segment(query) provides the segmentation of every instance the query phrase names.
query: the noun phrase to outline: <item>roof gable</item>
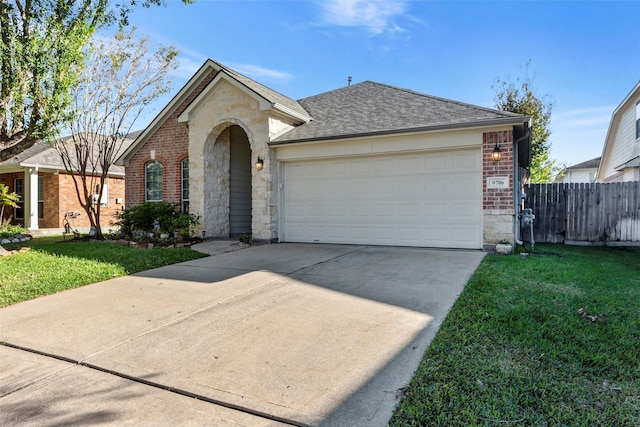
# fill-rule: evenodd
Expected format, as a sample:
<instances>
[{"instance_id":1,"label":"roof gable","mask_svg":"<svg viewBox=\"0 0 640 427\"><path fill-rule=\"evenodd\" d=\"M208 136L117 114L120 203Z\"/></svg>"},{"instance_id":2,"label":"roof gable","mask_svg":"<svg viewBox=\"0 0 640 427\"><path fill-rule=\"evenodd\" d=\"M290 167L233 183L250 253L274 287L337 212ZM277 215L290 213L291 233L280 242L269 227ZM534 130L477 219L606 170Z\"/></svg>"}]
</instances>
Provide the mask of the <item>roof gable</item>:
<instances>
[{"instance_id":1,"label":"roof gable","mask_svg":"<svg viewBox=\"0 0 640 427\"><path fill-rule=\"evenodd\" d=\"M423 130L430 130L504 124L520 124L529 120L527 116L472 105L370 81L357 84L299 100L300 104L313 116L313 121L300 126L275 139L274 144L315 140Z\"/></svg>"},{"instance_id":2,"label":"roof gable","mask_svg":"<svg viewBox=\"0 0 640 427\"><path fill-rule=\"evenodd\" d=\"M282 114L290 116L295 119L300 123L308 122L311 119L308 113L296 102L266 87L231 70L223 68L218 72L214 78L184 110L176 119L180 122L187 122L191 120L191 115L204 104L207 99L212 95L223 81L230 84L258 102L260 110L269 110L274 109Z\"/></svg>"},{"instance_id":3,"label":"roof gable","mask_svg":"<svg viewBox=\"0 0 640 427\"><path fill-rule=\"evenodd\" d=\"M604 174L613 170L618 170L626 164L618 165L611 163L615 161L614 152L618 150L616 147L617 135L622 117L629 107L634 108L634 104L640 99L640 80L616 108L613 112L611 118L605 139L601 156L601 162L597 172L596 178L598 181L609 178ZM626 158L624 162L634 160Z\"/></svg>"},{"instance_id":4,"label":"roof gable","mask_svg":"<svg viewBox=\"0 0 640 427\"><path fill-rule=\"evenodd\" d=\"M147 141L173 114L177 112L179 121L188 121L188 115L199 106L220 80L226 80L255 98L261 103L261 109L272 108L284 114L295 118L303 122L312 119L299 103L213 60L209 58L174 97L142 132L130 147L115 163L125 165ZM216 74L198 94L194 92L212 73ZM194 99L181 111L176 110L187 101L190 96Z\"/></svg>"}]
</instances>

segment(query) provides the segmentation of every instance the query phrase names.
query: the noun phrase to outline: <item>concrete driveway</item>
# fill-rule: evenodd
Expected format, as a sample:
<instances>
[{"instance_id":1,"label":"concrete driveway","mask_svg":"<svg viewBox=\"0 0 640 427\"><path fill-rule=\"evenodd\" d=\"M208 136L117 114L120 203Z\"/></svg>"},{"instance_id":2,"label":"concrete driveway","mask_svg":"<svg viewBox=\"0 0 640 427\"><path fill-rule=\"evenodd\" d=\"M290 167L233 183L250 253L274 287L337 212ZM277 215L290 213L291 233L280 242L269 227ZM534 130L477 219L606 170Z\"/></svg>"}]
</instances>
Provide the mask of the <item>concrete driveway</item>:
<instances>
[{"instance_id":1,"label":"concrete driveway","mask_svg":"<svg viewBox=\"0 0 640 427\"><path fill-rule=\"evenodd\" d=\"M276 244L249 248L114 279L0 309L0 382L0 425L112 424L117 425L275 425L386 426L402 387L407 384L444 317L483 257L482 252L337 245Z\"/></svg>"}]
</instances>

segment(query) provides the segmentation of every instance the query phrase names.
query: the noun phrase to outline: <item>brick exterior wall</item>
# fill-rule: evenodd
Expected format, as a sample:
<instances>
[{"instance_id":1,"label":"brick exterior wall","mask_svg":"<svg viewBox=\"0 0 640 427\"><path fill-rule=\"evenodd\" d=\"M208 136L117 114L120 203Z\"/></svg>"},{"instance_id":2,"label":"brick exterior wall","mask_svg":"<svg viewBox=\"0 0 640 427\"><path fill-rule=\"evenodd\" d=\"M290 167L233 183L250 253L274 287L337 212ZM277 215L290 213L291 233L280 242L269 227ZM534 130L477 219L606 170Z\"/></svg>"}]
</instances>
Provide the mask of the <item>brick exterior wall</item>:
<instances>
[{"instance_id":1,"label":"brick exterior wall","mask_svg":"<svg viewBox=\"0 0 640 427\"><path fill-rule=\"evenodd\" d=\"M24 178L24 172L16 172L14 173L10 173L0 174L0 183L5 185L9 187L9 192L15 192L15 178ZM15 209L6 207L4 215L7 219L10 214L13 218L12 223L17 224L22 223L22 219L18 220L15 219L16 215Z\"/></svg>"},{"instance_id":2,"label":"brick exterior wall","mask_svg":"<svg viewBox=\"0 0 640 427\"><path fill-rule=\"evenodd\" d=\"M514 204L514 155L513 130L483 132L483 144L482 148L483 164L483 233L484 249L493 250L496 244L503 240L514 243L514 217L515 213ZM488 177L508 177L509 185L508 189L487 189L487 181ZM497 162L492 159L492 154L497 142L501 152L501 160Z\"/></svg>"},{"instance_id":3,"label":"brick exterior wall","mask_svg":"<svg viewBox=\"0 0 640 427\"><path fill-rule=\"evenodd\" d=\"M186 124L178 123L177 118L184 110L200 93L215 76L215 72L212 72L204 79L149 139L130 160L126 168L126 206L130 207L145 202L145 164L151 160L151 150L155 150L155 159L163 164L163 201L181 202L181 161L188 157L189 137L189 131Z\"/></svg>"},{"instance_id":4,"label":"brick exterior wall","mask_svg":"<svg viewBox=\"0 0 640 427\"><path fill-rule=\"evenodd\" d=\"M44 218L38 218L38 228L42 229L49 228L63 228L65 213L69 211L80 211L81 215L75 219L73 225L79 227L88 227L90 223L88 217L78 201L72 177L68 174L64 173L55 174L51 173L38 173L43 178L44 190ZM101 208L101 225L105 227L112 223L115 214L123 205L115 203L117 198L124 200L125 192L124 178L109 177L107 181L108 189L108 205ZM25 178L25 174L21 172L14 173L0 174L0 183L7 185L11 192L15 191L15 178ZM7 209L4 216L13 215L13 224L24 224L24 219L16 220L14 209Z\"/></svg>"},{"instance_id":5,"label":"brick exterior wall","mask_svg":"<svg viewBox=\"0 0 640 427\"><path fill-rule=\"evenodd\" d=\"M514 195L513 189L514 179L514 171L513 166L514 162L513 131L500 131L496 132L483 132L483 209L497 209L502 210L513 209ZM509 189L488 189L486 179L489 177L497 177L504 176L509 177ZM492 155L496 142L500 148L502 156L501 160L497 162L492 159Z\"/></svg>"}]
</instances>

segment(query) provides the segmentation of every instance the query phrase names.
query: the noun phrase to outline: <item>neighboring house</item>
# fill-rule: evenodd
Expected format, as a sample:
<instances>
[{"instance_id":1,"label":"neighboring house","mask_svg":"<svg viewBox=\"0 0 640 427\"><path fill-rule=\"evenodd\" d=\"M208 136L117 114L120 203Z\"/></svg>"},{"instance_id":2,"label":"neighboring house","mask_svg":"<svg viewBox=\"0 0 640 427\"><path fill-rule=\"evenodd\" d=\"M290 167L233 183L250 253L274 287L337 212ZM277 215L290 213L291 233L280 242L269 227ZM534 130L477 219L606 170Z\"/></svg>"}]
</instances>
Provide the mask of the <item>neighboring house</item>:
<instances>
[{"instance_id":1,"label":"neighboring house","mask_svg":"<svg viewBox=\"0 0 640 427\"><path fill-rule=\"evenodd\" d=\"M72 176L66 172L62 159L55 148L45 143L37 143L16 157L0 162L0 182L8 186L10 191L18 193L21 197L19 207L14 209L5 209L5 217L12 214L12 223L20 224L32 231L46 229L59 229L63 227L66 212L80 212L80 216L73 219L73 226L82 228L89 227L90 223L85 212L78 201ZM125 195L124 170L123 166L111 165L105 190L102 197L101 222L106 226L117 210L122 209ZM133 141L127 139L127 147Z\"/></svg>"},{"instance_id":2,"label":"neighboring house","mask_svg":"<svg viewBox=\"0 0 640 427\"><path fill-rule=\"evenodd\" d=\"M625 98L619 106L614 110L607 133L603 150L601 163L596 178L598 182L612 182L635 181L640 180L640 81Z\"/></svg>"},{"instance_id":3,"label":"neighboring house","mask_svg":"<svg viewBox=\"0 0 640 427\"><path fill-rule=\"evenodd\" d=\"M554 181L558 183L591 183L595 182L597 170L600 164L601 157L598 157L566 168L563 175Z\"/></svg>"},{"instance_id":4,"label":"neighboring house","mask_svg":"<svg viewBox=\"0 0 640 427\"><path fill-rule=\"evenodd\" d=\"M126 206L161 200L179 202L187 211L199 215L207 237L229 237L249 232L258 241L338 243L486 249L503 239L515 240L520 173L516 163L528 166L530 117L480 107L368 81L296 101L278 93L214 61L208 60L117 161L126 166ZM502 158L498 162L491 158L497 146Z\"/></svg>"}]
</instances>

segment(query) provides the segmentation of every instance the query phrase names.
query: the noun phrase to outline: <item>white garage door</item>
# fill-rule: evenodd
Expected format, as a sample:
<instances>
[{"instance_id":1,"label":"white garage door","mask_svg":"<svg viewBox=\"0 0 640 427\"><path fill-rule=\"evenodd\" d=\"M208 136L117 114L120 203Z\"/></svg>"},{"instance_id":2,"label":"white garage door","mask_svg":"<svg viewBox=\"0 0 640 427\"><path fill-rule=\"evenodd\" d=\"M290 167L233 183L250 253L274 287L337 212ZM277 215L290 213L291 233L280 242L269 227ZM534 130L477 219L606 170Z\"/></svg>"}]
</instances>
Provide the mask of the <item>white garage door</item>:
<instances>
[{"instance_id":1,"label":"white garage door","mask_svg":"<svg viewBox=\"0 0 640 427\"><path fill-rule=\"evenodd\" d=\"M285 242L347 243L360 244L414 246L452 248L482 248L482 160L480 149L432 152L312 161L285 162L283 199L284 217L283 229Z\"/></svg>"}]
</instances>

